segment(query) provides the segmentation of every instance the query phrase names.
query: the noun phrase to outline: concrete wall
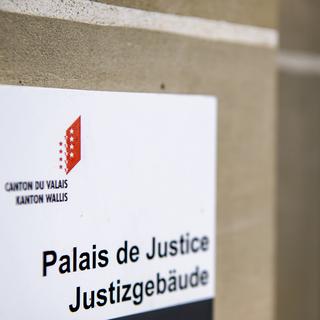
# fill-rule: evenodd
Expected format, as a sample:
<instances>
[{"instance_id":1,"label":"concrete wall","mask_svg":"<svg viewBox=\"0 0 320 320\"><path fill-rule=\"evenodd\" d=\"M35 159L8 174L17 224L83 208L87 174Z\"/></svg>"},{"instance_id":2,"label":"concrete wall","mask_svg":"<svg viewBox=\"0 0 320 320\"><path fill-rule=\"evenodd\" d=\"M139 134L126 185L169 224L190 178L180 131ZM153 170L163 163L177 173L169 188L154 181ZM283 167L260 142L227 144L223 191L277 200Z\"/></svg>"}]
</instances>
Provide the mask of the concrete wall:
<instances>
[{"instance_id":1,"label":"concrete wall","mask_svg":"<svg viewBox=\"0 0 320 320\"><path fill-rule=\"evenodd\" d=\"M204 24L220 20L228 22L229 31L236 30L234 36L245 34L248 30L240 26L249 26L249 30L258 31L252 44L223 37L214 39L209 32L207 37L155 30L151 28L123 26L108 23L101 25L95 21L88 23L77 22L77 18L87 14L87 7L92 5L87 1L76 15L64 15L63 10L56 9L54 17L39 17L41 10L29 5L17 12L9 12L3 5L9 1L3 0L0 14L1 27L0 36L0 82L6 84L103 90L184 93L217 95L219 102L218 198L217 281L216 319L223 320L237 319L256 320L274 320L275 302L275 267L276 155L276 42L266 45L258 38L266 29L275 35L276 7L275 0L261 1L214 1L209 0L193 1L134 1L100 1L99 5L113 4L143 9L147 18L151 11L164 12L166 17L177 19L174 14L200 18L192 20L196 29ZM78 1L62 1L61 6L68 2L71 12ZM129 11L123 19L124 25L134 12ZM121 20L121 11L117 21ZM114 8L110 11L119 12Z\"/></svg>"},{"instance_id":2,"label":"concrete wall","mask_svg":"<svg viewBox=\"0 0 320 320\"><path fill-rule=\"evenodd\" d=\"M281 47L279 59L280 66L279 81L279 119L278 123L279 139L278 145L279 163L278 241L279 245L277 264L278 272L278 304L277 311L278 319L305 320L320 320L320 180L320 127L319 123L320 115L320 35L319 31L320 11L320 2L316 0L282 0L280 16Z\"/></svg>"}]
</instances>

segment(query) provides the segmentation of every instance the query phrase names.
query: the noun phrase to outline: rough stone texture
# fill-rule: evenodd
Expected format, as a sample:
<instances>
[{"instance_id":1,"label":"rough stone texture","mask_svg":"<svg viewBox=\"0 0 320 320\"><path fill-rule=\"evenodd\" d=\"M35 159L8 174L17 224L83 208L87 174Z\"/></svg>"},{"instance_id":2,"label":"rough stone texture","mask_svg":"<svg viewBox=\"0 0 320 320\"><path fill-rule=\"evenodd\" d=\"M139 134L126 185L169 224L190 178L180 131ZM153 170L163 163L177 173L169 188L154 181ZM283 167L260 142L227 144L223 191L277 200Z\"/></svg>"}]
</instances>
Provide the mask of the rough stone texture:
<instances>
[{"instance_id":1,"label":"rough stone texture","mask_svg":"<svg viewBox=\"0 0 320 320\"><path fill-rule=\"evenodd\" d=\"M173 35L147 31L95 26L50 19L4 13L0 13L1 28L0 37L0 83L8 84L104 90L156 92L197 93L217 95L219 102L218 192L217 286L216 319L223 320L237 319L256 320L272 320L274 313L274 293L275 179L276 126L275 97L275 54L274 50L227 44L222 44Z\"/></svg>"},{"instance_id":2,"label":"rough stone texture","mask_svg":"<svg viewBox=\"0 0 320 320\"><path fill-rule=\"evenodd\" d=\"M279 83L280 93L279 132L279 203L278 232L279 247L278 256L278 319L305 320L320 320L320 199L319 195L320 185L320 146L319 142L320 132L319 120L320 116L320 109L319 105L320 97L320 77L304 75L281 74Z\"/></svg>"},{"instance_id":3,"label":"rough stone texture","mask_svg":"<svg viewBox=\"0 0 320 320\"><path fill-rule=\"evenodd\" d=\"M287 49L315 52L320 53L320 0L280 0L280 17L281 47Z\"/></svg>"},{"instance_id":4,"label":"rough stone texture","mask_svg":"<svg viewBox=\"0 0 320 320\"><path fill-rule=\"evenodd\" d=\"M176 14L188 16L196 16L210 19L223 20L239 23L267 27L275 27L277 24L277 0L271 0L266 1L262 0L231 0L227 1L219 0L170 0L172 1L164 0L96 0L99 2L103 2L116 5L147 10L152 11L156 11Z\"/></svg>"}]
</instances>

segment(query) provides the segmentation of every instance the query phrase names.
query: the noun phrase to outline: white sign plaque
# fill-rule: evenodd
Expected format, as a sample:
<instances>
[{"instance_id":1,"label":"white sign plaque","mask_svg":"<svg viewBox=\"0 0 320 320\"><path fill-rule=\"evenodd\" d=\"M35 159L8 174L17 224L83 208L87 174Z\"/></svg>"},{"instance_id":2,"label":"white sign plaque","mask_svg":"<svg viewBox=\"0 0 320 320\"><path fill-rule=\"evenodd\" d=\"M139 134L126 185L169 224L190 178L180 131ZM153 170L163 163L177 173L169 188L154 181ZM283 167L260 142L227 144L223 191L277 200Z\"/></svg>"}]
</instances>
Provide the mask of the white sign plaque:
<instances>
[{"instance_id":1,"label":"white sign plaque","mask_svg":"<svg viewBox=\"0 0 320 320\"><path fill-rule=\"evenodd\" d=\"M193 305L211 309L215 293L215 239L217 102L214 97L187 95L105 92L12 86L1 86L0 144L1 148L0 168L0 253L0 320L37 319L114 319L137 314L142 316L133 319L152 319L156 312L161 312L167 320L185 314L184 319L191 319ZM211 319L211 310L196 319Z\"/></svg>"}]
</instances>

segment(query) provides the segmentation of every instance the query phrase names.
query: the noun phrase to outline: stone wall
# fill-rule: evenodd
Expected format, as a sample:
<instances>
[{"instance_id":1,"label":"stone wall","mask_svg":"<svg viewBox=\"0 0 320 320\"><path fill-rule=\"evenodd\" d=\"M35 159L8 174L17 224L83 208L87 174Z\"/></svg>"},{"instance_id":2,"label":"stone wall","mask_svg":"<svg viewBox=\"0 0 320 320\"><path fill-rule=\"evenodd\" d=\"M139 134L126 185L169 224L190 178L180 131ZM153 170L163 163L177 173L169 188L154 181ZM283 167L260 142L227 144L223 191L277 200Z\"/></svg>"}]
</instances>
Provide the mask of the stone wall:
<instances>
[{"instance_id":1,"label":"stone wall","mask_svg":"<svg viewBox=\"0 0 320 320\"><path fill-rule=\"evenodd\" d=\"M279 320L286 319L296 320L300 319L311 320L320 320L320 180L320 127L319 123L320 115L320 35L319 31L320 11L320 2L316 0L282 0L280 11L280 31L281 37L279 59L279 111L278 130L279 134L278 149L279 162L278 173L278 242L279 246L277 262L278 276L277 282L278 302L277 312Z\"/></svg>"},{"instance_id":2,"label":"stone wall","mask_svg":"<svg viewBox=\"0 0 320 320\"><path fill-rule=\"evenodd\" d=\"M275 292L276 180L277 117L276 106L277 81L276 76L276 1L241 0L215 1L208 0L142 1L117 0L94 2L86 0L72 1L52 1L57 8L48 14L48 8L41 6L44 1L12 1L2 0L0 6L0 19L2 27L0 33L0 83L5 84L101 90L203 94L216 95L219 101L218 182L217 278L216 320L240 319L253 320L274 320L275 308ZM104 21L105 15L100 19L86 19L92 6L104 6L96 12L103 14L104 10L116 16L114 21ZM194 27L184 31L183 17L191 18ZM153 24L154 12L160 12L158 28ZM128 21L136 15L140 16L130 26ZM222 34L215 36L215 22ZM172 21L172 28L166 25L166 21ZM205 36L202 32L205 27L209 28ZM127 6L131 6L125 11L121 10Z\"/></svg>"}]
</instances>

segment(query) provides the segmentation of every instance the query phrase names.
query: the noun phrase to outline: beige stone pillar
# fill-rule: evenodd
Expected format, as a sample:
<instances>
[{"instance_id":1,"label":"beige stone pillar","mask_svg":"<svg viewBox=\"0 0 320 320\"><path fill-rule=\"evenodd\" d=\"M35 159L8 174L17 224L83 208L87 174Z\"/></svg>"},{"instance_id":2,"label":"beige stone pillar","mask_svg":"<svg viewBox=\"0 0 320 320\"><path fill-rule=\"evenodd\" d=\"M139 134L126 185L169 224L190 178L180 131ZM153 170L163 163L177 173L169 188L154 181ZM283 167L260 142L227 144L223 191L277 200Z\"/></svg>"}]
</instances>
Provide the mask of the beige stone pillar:
<instances>
[{"instance_id":1,"label":"beige stone pillar","mask_svg":"<svg viewBox=\"0 0 320 320\"><path fill-rule=\"evenodd\" d=\"M45 7L37 10L36 0L31 1L34 5L18 6L17 10L10 9L15 2L4 0L0 6L0 83L6 84L101 90L204 94L217 96L219 104L217 271L217 294L215 308L216 320L242 319L251 320L274 320L275 302L275 267L276 161L277 120L276 105L276 10L275 0L262 1L250 0L185 0L162 0L148 1L144 0L80 1L61 0L61 7L49 14ZM105 15L100 19L86 19L93 5L106 6L107 3L119 6L109 10L119 14L112 24ZM154 12L163 14L157 17L158 25L154 24ZM126 14L118 8L130 7ZM71 4L67 11L63 6L67 3ZM136 13L140 18L131 20ZM103 16L104 10L97 10ZM137 12L131 8L142 10Z\"/></svg>"}]
</instances>

